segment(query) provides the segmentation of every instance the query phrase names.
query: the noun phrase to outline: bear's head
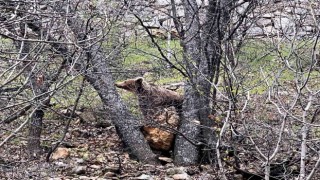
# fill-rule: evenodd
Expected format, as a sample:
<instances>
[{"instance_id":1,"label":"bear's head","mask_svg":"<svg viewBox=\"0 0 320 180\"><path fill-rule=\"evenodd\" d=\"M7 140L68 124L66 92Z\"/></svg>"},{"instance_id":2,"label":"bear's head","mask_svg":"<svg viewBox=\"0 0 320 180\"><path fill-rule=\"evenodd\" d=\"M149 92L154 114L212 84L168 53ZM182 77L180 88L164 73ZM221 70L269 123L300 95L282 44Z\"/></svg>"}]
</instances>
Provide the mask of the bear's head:
<instances>
[{"instance_id":1,"label":"bear's head","mask_svg":"<svg viewBox=\"0 0 320 180\"><path fill-rule=\"evenodd\" d=\"M138 77L134 79L129 79L122 82L119 82L115 83L115 86L119 88L124 89L131 92L135 93L139 93L143 91L144 81L145 80L141 77Z\"/></svg>"}]
</instances>

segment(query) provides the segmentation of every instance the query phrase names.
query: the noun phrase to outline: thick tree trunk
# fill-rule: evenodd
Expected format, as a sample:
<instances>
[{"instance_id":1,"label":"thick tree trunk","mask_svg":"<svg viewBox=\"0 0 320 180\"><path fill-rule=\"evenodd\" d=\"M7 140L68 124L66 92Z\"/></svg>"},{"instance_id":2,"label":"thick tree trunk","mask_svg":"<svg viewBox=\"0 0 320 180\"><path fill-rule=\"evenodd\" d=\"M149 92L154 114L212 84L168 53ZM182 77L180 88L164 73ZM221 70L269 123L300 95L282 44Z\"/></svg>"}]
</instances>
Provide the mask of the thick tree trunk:
<instances>
[{"instance_id":1,"label":"thick tree trunk","mask_svg":"<svg viewBox=\"0 0 320 180\"><path fill-rule=\"evenodd\" d=\"M185 1L187 0L183 1L185 14L186 24L186 31L181 43L183 47L184 51L184 55L183 60L187 70L188 78L188 82L185 87L185 93L183 105L183 109L179 131L184 134L185 137L177 135L176 140L174 151L174 160L176 164L185 165L190 165L198 163L199 149L200 148L189 142L184 138L186 137L193 141L197 141L199 134L200 130L198 126L196 125L200 123L198 112L198 93L196 89L195 89L197 81L198 72L198 68L201 61L201 44L201 40L199 32L200 24L198 13L198 7L195 0Z\"/></svg>"},{"instance_id":2,"label":"thick tree trunk","mask_svg":"<svg viewBox=\"0 0 320 180\"><path fill-rule=\"evenodd\" d=\"M221 61L223 56L222 45L227 29L230 19L230 9L233 4L232 0L224 0L220 1L214 0L209 2L208 10L206 16L206 22L204 26L204 35L203 37L204 41L203 45L204 57L203 63L200 69L204 75L205 74L206 79L200 80L206 96L202 98L202 105L209 107L211 103L213 108L214 108L216 103L216 89L213 89L212 95L210 96L211 89L212 87L211 83L217 83L220 75L220 69ZM203 151L203 159L210 162L214 161L216 156L214 151L217 140L216 134L212 128L210 128L214 126L214 121L210 120L207 116L211 113L215 113L214 109L212 111L208 108L202 110L201 124L205 127L202 132L203 141L206 143L208 151Z\"/></svg>"},{"instance_id":3,"label":"thick tree trunk","mask_svg":"<svg viewBox=\"0 0 320 180\"><path fill-rule=\"evenodd\" d=\"M183 3L185 14L186 25L185 26L185 33L182 41L182 45L184 49L184 62L186 66L188 77L190 83L188 88L185 91L185 97L183 109L182 123L179 130L184 133L189 139L199 140L205 144L205 149L212 149L204 152L202 152L206 161L212 161L214 158L213 150L216 142L216 136L214 131L212 128L214 122L207 117L211 114L211 109L210 105L213 99L215 101L215 93L213 93L214 97L212 97L211 90L213 81L217 82L219 75L220 63L222 56L221 43L230 17L227 10L231 4L231 0L219 1L210 1L207 13L207 20L202 29L199 18L199 10L195 0L185 0ZM187 142L182 142L183 138L177 135L175 155L175 161L179 164L194 164L198 161L194 158L199 156L198 148ZM201 131L193 122L197 121L202 125ZM205 32L201 35L201 31ZM201 133L201 140L199 134Z\"/></svg>"},{"instance_id":4,"label":"thick tree trunk","mask_svg":"<svg viewBox=\"0 0 320 180\"><path fill-rule=\"evenodd\" d=\"M198 147L194 144L193 144L186 140L185 137L192 141L197 144L197 139L199 135L200 131L199 127L197 126L200 124L196 111L196 104L195 99L197 98L193 95L197 93L195 93L193 88L191 84L189 82L185 87L185 99L183 105L183 112L181 117L181 121L179 129L179 132L186 136L184 137L177 135L176 138L174 152L174 160L175 164L184 165L189 165L196 164L198 161L199 151L199 147Z\"/></svg>"}]
</instances>

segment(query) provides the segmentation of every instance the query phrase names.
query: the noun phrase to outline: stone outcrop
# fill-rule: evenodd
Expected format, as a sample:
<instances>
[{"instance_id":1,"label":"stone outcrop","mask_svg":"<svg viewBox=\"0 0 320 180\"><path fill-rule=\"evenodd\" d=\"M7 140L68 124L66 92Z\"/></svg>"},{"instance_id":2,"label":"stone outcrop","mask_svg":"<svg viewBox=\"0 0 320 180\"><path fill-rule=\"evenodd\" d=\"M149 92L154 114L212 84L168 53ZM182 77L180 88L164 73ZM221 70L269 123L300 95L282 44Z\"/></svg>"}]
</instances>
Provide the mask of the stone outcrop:
<instances>
[{"instance_id":1,"label":"stone outcrop","mask_svg":"<svg viewBox=\"0 0 320 180\"><path fill-rule=\"evenodd\" d=\"M252 13L248 15L244 25L241 26L238 33L247 28L247 35L252 38L269 37L281 37L285 36L289 38L292 37L304 37L312 36L316 33L320 15L320 4L309 2L306 0L298 0L294 1L286 0L281 1L277 0L267 0L263 1L260 1L258 6ZM158 29L154 32L162 32L160 33L155 33L155 37L163 38L161 39L167 38L169 33L175 29L174 24L171 18L172 15L170 1L168 0L155 0L139 6L141 10L139 14L141 19L144 21L144 25L151 29ZM248 5L248 2L244 2L241 6L237 7L237 15L234 15L233 20L235 23ZM176 1L177 13L178 18L183 21L184 12L180 1ZM199 7L203 10L208 6L208 0L203 1L198 0ZM200 19L204 20L205 16L204 11L200 11ZM141 32L145 30L141 27L140 27Z\"/></svg>"}]
</instances>

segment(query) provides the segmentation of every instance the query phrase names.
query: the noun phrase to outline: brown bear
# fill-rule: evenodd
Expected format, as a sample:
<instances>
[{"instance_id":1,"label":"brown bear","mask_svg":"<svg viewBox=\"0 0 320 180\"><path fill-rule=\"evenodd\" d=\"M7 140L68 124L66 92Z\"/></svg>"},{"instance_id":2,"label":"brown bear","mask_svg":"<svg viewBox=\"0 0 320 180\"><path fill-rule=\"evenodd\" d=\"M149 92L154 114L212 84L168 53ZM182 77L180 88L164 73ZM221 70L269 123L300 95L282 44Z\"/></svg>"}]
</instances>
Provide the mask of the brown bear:
<instances>
[{"instance_id":1,"label":"brown bear","mask_svg":"<svg viewBox=\"0 0 320 180\"><path fill-rule=\"evenodd\" d=\"M159 150L167 150L171 149L174 138L174 134L168 131L164 130L164 128L168 127L176 129L178 125L179 120L179 116L177 112L180 112L183 101L183 96L174 91L158 86L153 85L148 83L141 77L137 77L137 78L125 80L125 81L116 83L115 86L119 88L124 89L133 93L138 96L139 106L142 113L144 117L143 128L143 132L147 140L152 148Z\"/></svg>"}]
</instances>

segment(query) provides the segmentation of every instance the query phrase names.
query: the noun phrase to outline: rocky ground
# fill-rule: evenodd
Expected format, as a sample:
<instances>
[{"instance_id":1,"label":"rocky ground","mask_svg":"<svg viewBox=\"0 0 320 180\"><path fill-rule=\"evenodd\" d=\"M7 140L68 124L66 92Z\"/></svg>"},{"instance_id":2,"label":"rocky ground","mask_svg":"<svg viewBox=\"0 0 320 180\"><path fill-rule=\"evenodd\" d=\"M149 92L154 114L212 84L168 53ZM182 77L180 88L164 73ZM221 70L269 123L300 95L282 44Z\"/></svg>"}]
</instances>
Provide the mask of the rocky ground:
<instances>
[{"instance_id":1,"label":"rocky ground","mask_svg":"<svg viewBox=\"0 0 320 180\"><path fill-rule=\"evenodd\" d=\"M187 167L180 167L173 165L171 158L164 158L163 165L156 166L140 163L131 158L119 139L116 133L115 128L111 123L104 121L87 120L83 123L78 119L73 119L65 140L53 154L50 159L50 162L46 162L45 157L48 154L46 149L40 160L28 160L26 154L26 141L23 137L24 133L18 134L17 138L12 140L0 149L0 179L88 179L169 179L219 179L216 172L210 165L206 165ZM50 121L46 119L42 140L44 147L50 147L53 142L60 138L59 131L62 133L66 121L58 120Z\"/></svg>"}]
</instances>

